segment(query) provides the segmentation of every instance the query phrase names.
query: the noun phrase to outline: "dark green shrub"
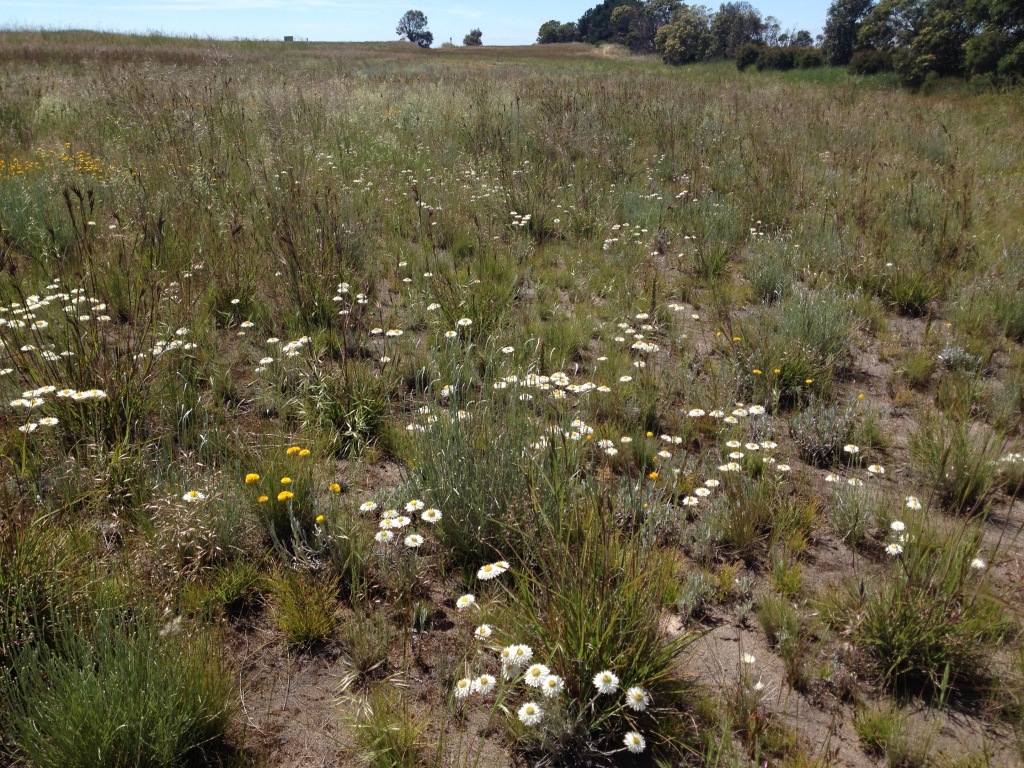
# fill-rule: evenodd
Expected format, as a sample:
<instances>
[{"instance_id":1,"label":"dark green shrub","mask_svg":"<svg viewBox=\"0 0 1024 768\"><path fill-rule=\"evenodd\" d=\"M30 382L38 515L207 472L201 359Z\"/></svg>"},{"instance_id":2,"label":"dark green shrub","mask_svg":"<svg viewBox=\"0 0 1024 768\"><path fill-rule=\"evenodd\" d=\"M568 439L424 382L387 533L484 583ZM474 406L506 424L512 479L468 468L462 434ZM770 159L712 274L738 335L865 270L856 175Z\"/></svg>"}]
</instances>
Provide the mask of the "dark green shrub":
<instances>
[{"instance_id":1,"label":"dark green shrub","mask_svg":"<svg viewBox=\"0 0 1024 768\"><path fill-rule=\"evenodd\" d=\"M736 58L736 66L741 71L745 71L749 66L756 65L765 47L754 43L748 43L740 48Z\"/></svg>"},{"instance_id":2,"label":"dark green shrub","mask_svg":"<svg viewBox=\"0 0 1024 768\"><path fill-rule=\"evenodd\" d=\"M887 51L875 50L859 51L854 54L848 66L848 73L855 75L873 75L893 71L894 67L891 54Z\"/></svg>"},{"instance_id":3,"label":"dark green shrub","mask_svg":"<svg viewBox=\"0 0 1024 768\"><path fill-rule=\"evenodd\" d=\"M758 71L772 70L785 71L793 69L795 65L795 58L792 49L780 47L770 47L763 50L756 63Z\"/></svg>"},{"instance_id":4,"label":"dark green shrub","mask_svg":"<svg viewBox=\"0 0 1024 768\"><path fill-rule=\"evenodd\" d=\"M797 68L806 69L816 68L824 66L824 57L819 49L797 49L795 53L795 61Z\"/></svg>"}]
</instances>

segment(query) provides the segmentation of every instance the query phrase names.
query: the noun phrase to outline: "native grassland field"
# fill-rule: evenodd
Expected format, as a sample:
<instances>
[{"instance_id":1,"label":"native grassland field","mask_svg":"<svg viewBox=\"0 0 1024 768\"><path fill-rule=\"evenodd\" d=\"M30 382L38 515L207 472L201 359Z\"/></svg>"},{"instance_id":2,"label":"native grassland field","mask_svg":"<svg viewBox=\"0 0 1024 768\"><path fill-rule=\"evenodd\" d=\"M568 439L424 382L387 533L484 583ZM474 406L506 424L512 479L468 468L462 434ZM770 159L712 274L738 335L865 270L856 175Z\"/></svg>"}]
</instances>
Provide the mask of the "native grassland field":
<instances>
[{"instance_id":1,"label":"native grassland field","mask_svg":"<svg viewBox=\"0 0 1024 768\"><path fill-rule=\"evenodd\" d=\"M0 764L68 766L956 766L1017 765L1024 759L1024 648L1021 589L1024 371L1024 99L940 83L917 95L839 71L742 75L730 64L674 68L581 45L420 51L411 45L283 45L59 33L0 33Z\"/></svg>"}]
</instances>

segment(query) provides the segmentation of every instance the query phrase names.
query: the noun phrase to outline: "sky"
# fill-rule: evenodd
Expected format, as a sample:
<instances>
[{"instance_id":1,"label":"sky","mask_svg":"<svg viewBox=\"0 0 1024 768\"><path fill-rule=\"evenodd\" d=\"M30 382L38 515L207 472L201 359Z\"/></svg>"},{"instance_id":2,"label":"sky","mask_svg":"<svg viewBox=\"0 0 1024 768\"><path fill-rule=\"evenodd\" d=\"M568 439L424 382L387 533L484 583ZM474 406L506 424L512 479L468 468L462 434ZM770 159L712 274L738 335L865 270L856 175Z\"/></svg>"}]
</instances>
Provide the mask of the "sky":
<instances>
[{"instance_id":1,"label":"sky","mask_svg":"<svg viewBox=\"0 0 1024 768\"><path fill-rule=\"evenodd\" d=\"M359 1L355 0L149 0L0 0L0 28L84 29L222 38L279 39L285 35L316 41L383 41L399 39L394 31L399 19L411 7L425 12L436 46L449 40L460 45L465 34L474 28L482 29L484 45L524 45L534 43L541 24L550 19L572 22L600 0L522 0L491 2L447 2L440 0ZM750 0L763 16L774 15L785 29L807 29L814 34L820 33L830 0ZM705 2L715 9L721 1Z\"/></svg>"}]
</instances>

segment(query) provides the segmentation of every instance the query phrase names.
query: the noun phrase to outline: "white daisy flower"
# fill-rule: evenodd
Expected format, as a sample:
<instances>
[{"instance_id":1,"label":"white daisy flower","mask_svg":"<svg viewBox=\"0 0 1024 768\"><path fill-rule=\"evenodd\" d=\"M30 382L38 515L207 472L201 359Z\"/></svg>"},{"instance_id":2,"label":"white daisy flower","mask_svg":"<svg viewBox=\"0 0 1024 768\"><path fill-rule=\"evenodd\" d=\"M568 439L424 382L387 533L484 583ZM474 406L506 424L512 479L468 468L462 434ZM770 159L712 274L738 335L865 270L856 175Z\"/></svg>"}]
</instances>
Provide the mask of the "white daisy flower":
<instances>
[{"instance_id":1,"label":"white daisy flower","mask_svg":"<svg viewBox=\"0 0 1024 768\"><path fill-rule=\"evenodd\" d=\"M494 676L487 674L482 674L473 681L473 688L475 692L481 695L487 695L493 690L496 685L497 680Z\"/></svg>"},{"instance_id":2,"label":"white daisy flower","mask_svg":"<svg viewBox=\"0 0 1024 768\"><path fill-rule=\"evenodd\" d=\"M550 675L550 671L548 667L543 664L537 663L529 666L524 674L524 683L531 687L540 687L545 679Z\"/></svg>"},{"instance_id":3,"label":"white daisy flower","mask_svg":"<svg viewBox=\"0 0 1024 768\"><path fill-rule=\"evenodd\" d=\"M517 716L522 723L527 726L533 726L539 724L543 717L543 711L539 705L534 702L526 702L521 706L517 712Z\"/></svg>"},{"instance_id":4,"label":"white daisy flower","mask_svg":"<svg viewBox=\"0 0 1024 768\"><path fill-rule=\"evenodd\" d=\"M552 698L560 694L564 689L564 681L558 675L548 675L540 684L541 691L545 697Z\"/></svg>"},{"instance_id":5,"label":"white daisy flower","mask_svg":"<svg viewBox=\"0 0 1024 768\"><path fill-rule=\"evenodd\" d=\"M615 692L619 686L619 679L611 670L605 670L596 674L593 679L593 683L599 694L610 694Z\"/></svg>"},{"instance_id":6,"label":"white daisy flower","mask_svg":"<svg viewBox=\"0 0 1024 768\"><path fill-rule=\"evenodd\" d=\"M631 753L638 754L643 753L646 747L646 742L643 736L639 732L631 731L625 734L623 742L627 750Z\"/></svg>"},{"instance_id":7,"label":"white daisy flower","mask_svg":"<svg viewBox=\"0 0 1024 768\"><path fill-rule=\"evenodd\" d=\"M473 692L473 682L468 678L462 678L455 683L454 694L456 699L465 699Z\"/></svg>"},{"instance_id":8,"label":"white daisy flower","mask_svg":"<svg viewBox=\"0 0 1024 768\"><path fill-rule=\"evenodd\" d=\"M626 706L638 712L642 712L648 707L650 700L650 696L646 690L638 686L632 686L625 692Z\"/></svg>"}]
</instances>

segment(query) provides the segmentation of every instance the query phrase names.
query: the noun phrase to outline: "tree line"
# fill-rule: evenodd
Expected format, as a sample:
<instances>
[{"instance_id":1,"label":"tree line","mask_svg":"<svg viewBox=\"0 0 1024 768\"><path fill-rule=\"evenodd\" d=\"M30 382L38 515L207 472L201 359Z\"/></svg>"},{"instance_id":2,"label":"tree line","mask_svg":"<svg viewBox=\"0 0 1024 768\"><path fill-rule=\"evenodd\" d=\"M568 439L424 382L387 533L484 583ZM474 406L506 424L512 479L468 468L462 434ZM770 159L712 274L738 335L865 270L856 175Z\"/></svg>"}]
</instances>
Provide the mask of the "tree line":
<instances>
[{"instance_id":1,"label":"tree line","mask_svg":"<svg viewBox=\"0 0 1024 768\"><path fill-rule=\"evenodd\" d=\"M732 59L741 67L789 69L794 66L847 65L855 72L867 74L893 70L908 85L920 85L929 76L982 76L1003 81L1024 80L1024 0L835 0L829 8L824 32L815 39L808 30L784 29L774 16L765 17L747 1L722 3L716 12L702 5L689 5L678 0L604 0L574 22L546 21L539 29L537 43L619 43L636 52L660 54L666 63L677 65L700 61Z\"/></svg>"}]
</instances>

